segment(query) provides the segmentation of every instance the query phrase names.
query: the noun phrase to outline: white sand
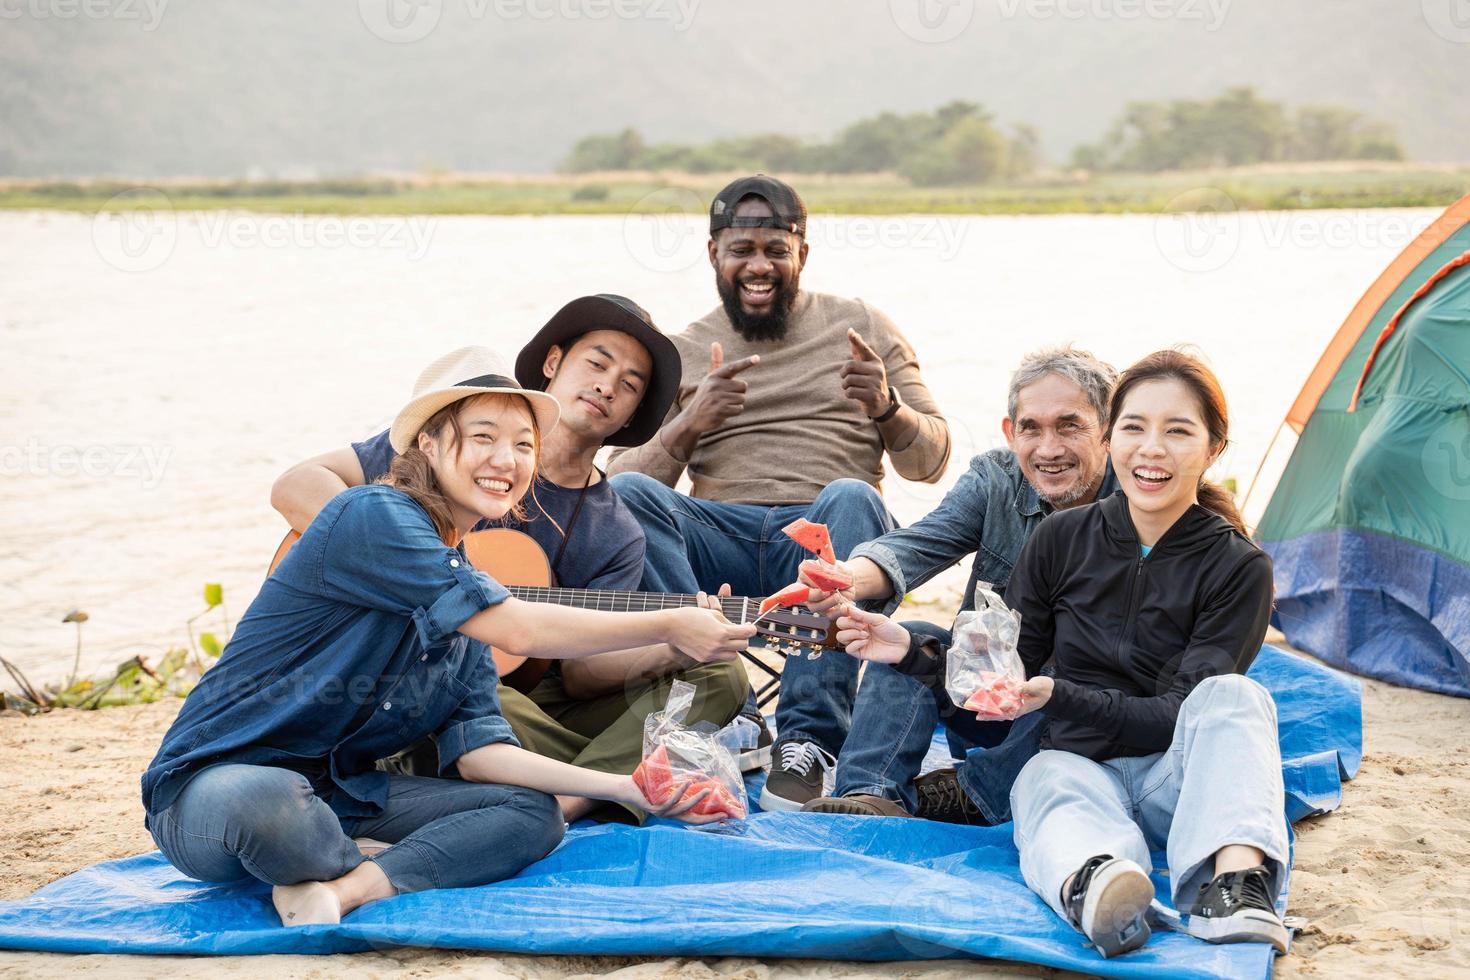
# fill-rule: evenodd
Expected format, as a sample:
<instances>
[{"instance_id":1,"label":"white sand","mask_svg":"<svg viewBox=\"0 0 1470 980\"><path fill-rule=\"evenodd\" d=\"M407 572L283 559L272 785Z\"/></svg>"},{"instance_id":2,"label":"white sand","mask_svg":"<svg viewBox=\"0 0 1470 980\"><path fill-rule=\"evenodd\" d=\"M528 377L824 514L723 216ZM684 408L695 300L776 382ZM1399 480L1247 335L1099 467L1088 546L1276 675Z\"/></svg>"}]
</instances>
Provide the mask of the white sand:
<instances>
[{"instance_id":1,"label":"white sand","mask_svg":"<svg viewBox=\"0 0 1470 980\"><path fill-rule=\"evenodd\" d=\"M1288 956L1276 962L1280 977L1470 976L1470 702L1364 681L1366 752L1360 777L1346 787L1343 809L1300 825L1290 912L1312 920ZM0 836L0 899L15 899L89 864L153 850L143 823L137 780L178 707L177 701L94 712L60 711L32 719L0 713L0 797L6 801L5 834ZM1055 971L1004 963L956 961L869 964L799 960L701 959L640 960L611 957L544 957L408 949L350 955L207 958L0 953L0 976L32 976L63 971L140 977L201 971L219 975L311 977L353 975L404 977L447 973L536 979L590 976L750 978L1053 976Z\"/></svg>"}]
</instances>

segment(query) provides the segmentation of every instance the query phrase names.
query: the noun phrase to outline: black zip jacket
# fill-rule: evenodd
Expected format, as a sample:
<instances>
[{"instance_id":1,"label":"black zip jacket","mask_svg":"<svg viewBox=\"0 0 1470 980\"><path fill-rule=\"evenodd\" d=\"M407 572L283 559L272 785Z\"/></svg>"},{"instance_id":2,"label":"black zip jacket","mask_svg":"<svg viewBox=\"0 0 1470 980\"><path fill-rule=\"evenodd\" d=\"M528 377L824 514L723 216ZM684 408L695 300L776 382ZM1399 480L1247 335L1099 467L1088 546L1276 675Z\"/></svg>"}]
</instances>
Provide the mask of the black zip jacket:
<instances>
[{"instance_id":1,"label":"black zip jacket","mask_svg":"<svg viewBox=\"0 0 1470 980\"><path fill-rule=\"evenodd\" d=\"M1180 706L1199 681L1213 675L1245 672L1260 649L1269 621L1273 595L1271 559L1221 517L1196 504L1158 540L1148 556L1143 558L1124 493L1119 492L1097 503L1056 512L1041 523L1024 548L1006 592L1006 603L1021 614L1019 650L1029 678L1049 665L1054 673L1054 693L1042 710L1049 716L1043 747L1070 751L1095 760L1158 753L1170 747ZM943 683L943 670L924 649L913 649L898 669Z\"/></svg>"}]
</instances>

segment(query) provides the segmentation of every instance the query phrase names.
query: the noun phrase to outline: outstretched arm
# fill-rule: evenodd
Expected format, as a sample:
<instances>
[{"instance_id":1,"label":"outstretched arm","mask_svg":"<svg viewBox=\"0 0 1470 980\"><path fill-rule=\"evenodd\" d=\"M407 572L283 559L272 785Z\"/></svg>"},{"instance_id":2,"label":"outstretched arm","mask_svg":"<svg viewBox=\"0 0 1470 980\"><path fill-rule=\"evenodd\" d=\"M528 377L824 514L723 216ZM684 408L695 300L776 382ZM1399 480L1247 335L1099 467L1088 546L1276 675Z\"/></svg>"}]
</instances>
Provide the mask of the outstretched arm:
<instances>
[{"instance_id":1,"label":"outstretched arm","mask_svg":"<svg viewBox=\"0 0 1470 980\"><path fill-rule=\"evenodd\" d=\"M723 819L723 814L696 815L689 812L709 794L708 790L683 800L685 786L677 786L661 807L645 798L630 776L598 772L540 756L505 742L498 742L474 749L460 756L457 762L458 775L464 780L485 783L517 785L559 796L600 799L631 806L658 816L674 817L696 825Z\"/></svg>"},{"instance_id":2,"label":"outstretched arm","mask_svg":"<svg viewBox=\"0 0 1470 980\"><path fill-rule=\"evenodd\" d=\"M663 643L699 662L730 660L745 648L756 627L728 622L716 608L709 608L713 601L701 592L698 600L703 608L690 607L638 613L616 613L577 609L510 598L477 613L458 628L461 633L516 656L550 659L572 659Z\"/></svg>"}]
</instances>

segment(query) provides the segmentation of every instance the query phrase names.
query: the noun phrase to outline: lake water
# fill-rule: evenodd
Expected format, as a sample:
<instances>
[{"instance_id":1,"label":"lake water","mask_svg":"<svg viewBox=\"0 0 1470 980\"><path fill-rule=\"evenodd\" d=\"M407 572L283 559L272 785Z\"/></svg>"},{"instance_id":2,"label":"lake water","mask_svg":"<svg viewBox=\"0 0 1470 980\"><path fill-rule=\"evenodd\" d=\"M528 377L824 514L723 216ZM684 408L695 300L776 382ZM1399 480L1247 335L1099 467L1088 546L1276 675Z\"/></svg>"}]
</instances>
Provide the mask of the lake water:
<instances>
[{"instance_id":1,"label":"lake water","mask_svg":"<svg viewBox=\"0 0 1470 980\"><path fill-rule=\"evenodd\" d=\"M285 524L268 503L269 484L290 463L377 431L407 396L420 367L447 349L473 342L517 348L563 301L606 290L631 295L672 331L705 313L717 302L698 221L680 216L344 218L160 211L143 215L0 214L0 652L40 681L69 670L75 634L60 619L74 608L86 610L84 670L101 670L137 653L155 654L186 641L185 621L203 609L202 583L222 582L229 614L236 618L254 595ZM1159 347L1192 342L1207 355L1223 381L1234 415L1233 444L1216 472L1248 483L1273 433L1329 337L1376 275L1438 212L1417 210L1212 216L913 217L813 219L804 288L863 298L889 314L916 346L926 379L951 421L956 447L948 478L936 487L888 480L889 503L904 523L927 513L976 452L999 444L1008 373L1023 351L1070 340L1122 366ZM937 586L961 587L964 574L953 570Z\"/></svg>"}]
</instances>

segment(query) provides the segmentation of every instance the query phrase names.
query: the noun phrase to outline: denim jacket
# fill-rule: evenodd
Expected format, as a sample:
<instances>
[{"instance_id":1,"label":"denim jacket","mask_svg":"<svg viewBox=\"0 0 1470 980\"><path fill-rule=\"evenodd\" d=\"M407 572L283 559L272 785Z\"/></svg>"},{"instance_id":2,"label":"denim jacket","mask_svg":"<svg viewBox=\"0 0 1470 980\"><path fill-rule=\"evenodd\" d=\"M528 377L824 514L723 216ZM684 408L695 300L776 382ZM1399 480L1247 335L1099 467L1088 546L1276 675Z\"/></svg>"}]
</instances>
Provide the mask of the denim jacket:
<instances>
[{"instance_id":1,"label":"denim jacket","mask_svg":"<svg viewBox=\"0 0 1470 980\"><path fill-rule=\"evenodd\" d=\"M192 776L208 766L230 763L283 767L302 773L340 817L375 815L387 801L387 774L375 770L375 763L427 735L436 734L441 774L467 751L496 742L517 743L499 708L494 664L485 645L456 631L473 615L508 598L509 592L441 541L427 513L402 491L378 485L349 488L327 504L261 589L220 658L189 695L142 779L144 809L150 816L169 808Z\"/></svg>"},{"instance_id":2,"label":"denim jacket","mask_svg":"<svg viewBox=\"0 0 1470 980\"><path fill-rule=\"evenodd\" d=\"M913 525L887 533L852 550L850 558L865 557L880 566L894 587L889 599L873 604L877 611L890 616L907 594L973 552L974 560L960 610L972 609L976 582L989 582L998 594L1003 594L1026 540L1053 508L1042 500L1024 476L1014 453L1008 449L996 449L973 457L968 469L933 511ZM1119 489L1109 462L1097 498L1102 499Z\"/></svg>"}]
</instances>

